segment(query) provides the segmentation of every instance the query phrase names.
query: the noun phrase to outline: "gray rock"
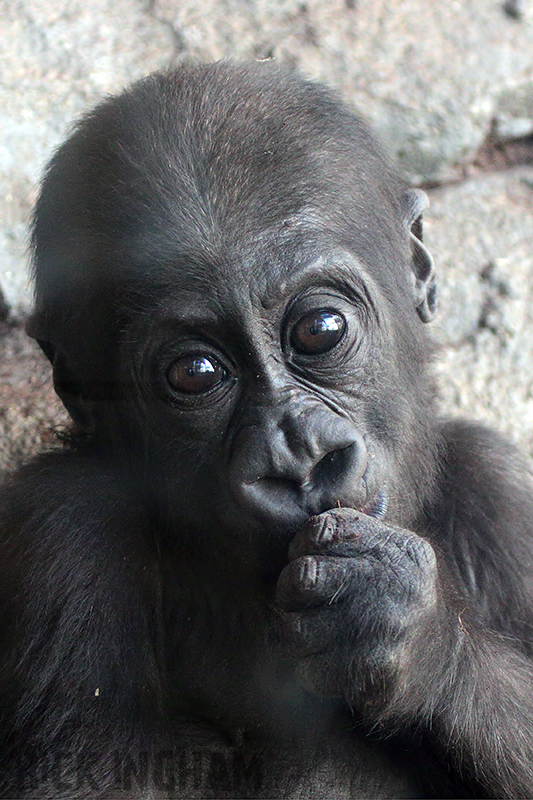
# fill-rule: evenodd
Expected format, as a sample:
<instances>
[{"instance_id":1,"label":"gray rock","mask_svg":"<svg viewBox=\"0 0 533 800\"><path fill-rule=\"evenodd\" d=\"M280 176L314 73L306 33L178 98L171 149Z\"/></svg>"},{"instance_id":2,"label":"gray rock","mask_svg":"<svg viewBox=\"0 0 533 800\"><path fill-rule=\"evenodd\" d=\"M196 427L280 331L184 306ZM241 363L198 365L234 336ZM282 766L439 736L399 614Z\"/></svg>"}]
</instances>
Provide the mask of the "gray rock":
<instances>
[{"instance_id":1,"label":"gray rock","mask_svg":"<svg viewBox=\"0 0 533 800\"><path fill-rule=\"evenodd\" d=\"M53 389L50 366L35 343L27 337L21 328L0 324L0 478L4 470L15 467L30 456L42 449L61 446L53 431L67 427L67 416Z\"/></svg>"},{"instance_id":2,"label":"gray rock","mask_svg":"<svg viewBox=\"0 0 533 800\"><path fill-rule=\"evenodd\" d=\"M154 13L173 27L184 44L185 51L205 58L238 57L274 58L298 65L303 72L339 88L372 122L415 182L442 181L458 177L464 165L469 163L492 128L493 120L501 114L501 134L515 136L533 116L530 103L525 110L522 103L533 94L533 22L524 8L511 19L502 4L443 0L404 0L401 4L382 0L369 2L273 0L206 0L200 7L195 0L155 0Z\"/></svg>"},{"instance_id":3,"label":"gray rock","mask_svg":"<svg viewBox=\"0 0 533 800\"><path fill-rule=\"evenodd\" d=\"M2 131L0 146L0 218L3 222L0 232L0 287L16 318L25 316L32 301L26 269L27 222L36 187L45 162L54 148L64 137L72 120L90 107L105 94L117 90L132 80L167 64L175 53L175 40L169 28L144 11L141 4L125 0L96 0L90 4L77 0L50 3L46 0L0 0L0 75L0 127Z\"/></svg>"},{"instance_id":4,"label":"gray rock","mask_svg":"<svg viewBox=\"0 0 533 800\"><path fill-rule=\"evenodd\" d=\"M450 186L431 192L431 205L426 217L425 240L437 260L440 306L434 330L441 347L436 369L441 387L444 411L485 421L503 431L533 456L533 168L521 168L506 173L481 176L457 186Z\"/></svg>"},{"instance_id":5,"label":"gray rock","mask_svg":"<svg viewBox=\"0 0 533 800\"><path fill-rule=\"evenodd\" d=\"M497 98L493 129L494 134L501 139L513 139L531 136L533 132L533 84L528 81L523 83L519 82L511 91L505 91Z\"/></svg>"},{"instance_id":6,"label":"gray rock","mask_svg":"<svg viewBox=\"0 0 533 800\"><path fill-rule=\"evenodd\" d=\"M527 137L533 135L533 117L510 117L507 115L498 113L494 126L494 133L500 139L514 139Z\"/></svg>"}]
</instances>

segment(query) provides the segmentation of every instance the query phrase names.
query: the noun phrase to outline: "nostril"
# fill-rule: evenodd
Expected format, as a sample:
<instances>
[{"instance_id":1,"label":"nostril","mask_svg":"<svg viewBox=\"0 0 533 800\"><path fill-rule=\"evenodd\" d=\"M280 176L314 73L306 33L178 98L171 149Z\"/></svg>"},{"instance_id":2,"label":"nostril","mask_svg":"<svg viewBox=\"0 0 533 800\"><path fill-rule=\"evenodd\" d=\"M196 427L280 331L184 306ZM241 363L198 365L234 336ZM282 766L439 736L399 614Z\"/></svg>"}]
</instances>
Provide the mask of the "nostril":
<instances>
[{"instance_id":1,"label":"nostril","mask_svg":"<svg viewBox=\"0 0 533 800\"><path fill-rule=\"evenodd\" d=\"M294 530L303 525L309 516L320 513L339 504L362 506L366 499L362 478L367 465L368 455L363 437L352 429L348 431L337 428L332 431L328 429L322 437L309 435L307 440L313 447L288 449L263 449L257 444L258 456L251 469L248 463L243 471L233 473L232 487L238 502L254 517L268 524L272 530ZM315 461L312 456L322 449L323 456Z\"/></svg>"},{"instance_id":2,"label":"nostril","mask_svg":"<svg viewBox=\"0 0 533 800\"><path fill-rule=\"evenodd\" d=\"M306 483L310 486L324 486L335 482L352 466L357 454L356 444L353 443L345 447L328 452L315 466L312 470Z\"/></svg>"},{"instance_id":3,"label":"nostril","mask_svg":"<svg viewBox=\"0 0 533 800\"><path fill-rule=\"evenodd\" d=\"M239 500L256 516L269 520L273 525L277 524L296 529L303 524L309 515L304 509L301 483L297 480L280 477L264 476L251 481L241 483L238 489Z\"/></svg>"}]
</instances>

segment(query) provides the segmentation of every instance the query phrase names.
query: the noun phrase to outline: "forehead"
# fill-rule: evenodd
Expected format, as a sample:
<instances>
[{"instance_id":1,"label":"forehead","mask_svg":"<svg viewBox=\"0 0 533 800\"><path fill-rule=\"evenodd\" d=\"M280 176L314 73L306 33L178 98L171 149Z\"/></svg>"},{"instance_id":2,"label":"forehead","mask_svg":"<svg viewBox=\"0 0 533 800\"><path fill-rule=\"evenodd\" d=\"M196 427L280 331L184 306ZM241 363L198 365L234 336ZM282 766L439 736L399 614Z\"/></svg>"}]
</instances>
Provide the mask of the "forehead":
<instances>
[{"instance_id":1,"label":"forehead","mask_svg":"<svg viewBox=\"0 0 533 800\"><path fill-rule=\"evenodd\" d=\"M344 293L376 299L380 289L371 260L359 236L352 237L351 247L347 247L340 233L332 226L330 216L308 206L265 226L260 212L242 227L235 220L222 227L212 218L209 230L188 232L185 248L183 234L169 226L164 233L164 246L160 250L151 237L143 258L138 261L135 270L139 281L130 282L130 287L138 286L138 291L134 296L134 306L157 311L164 317L175 318L219 319L250 313L264 312L284 306L293 297L304 290L319 287L337 289ZM127 260L130 269L139 251L134 245Z\"/></svg>"},{"instance_id":2,"label":"forehead","mask_svg":"<svg viewBox=\"0 0 533 800\"><path fill-rule=\"evenodd\" d=\"M187 319L200 318L216 320L229 316L236 318L250 312L268 315L270 311L281 311L292 298L311 289L336 290L348 295L367 298L372 305L380 292L377 284L368 270L353 254L338 248L331 249L308 247L295 254L286 252L283 247L277 252L270 250L271 257L254 255L253 265L231 263L205 264L202 268L186 263L159 275L157 290L143 307L160 312L161 316Z\"/></svg>"},{"instance_id":3,"label":"forehead","mask_svg":"<svg viewBox=\"0 0 533 800\"><path fill-rule=\"evenodd\" d=\"M130 223L140 221L151 243L174 248L181 243L184 250L219 250L222 243L236 245L296 220L312 226L314 212L332 228L346 218L362 231L376 220L394 216L399 195L404 187L392 172L365 124L322 87L304 81L287 72L264 65L240 66L222 64L185 68L173 74L154 76L98 110L87 122L89 180L84 184L99 191L90 193L118 224L123 223L133 235L140 227ZM94 172L95 163L104 168Z\"/></svg>"},{"instance_id":4,"label":"forehead","mask_svg":"<svg viewBox=\"0 0 533 800\"><path fill-rule=\"evenodd\" d=\"M365 125L325 90L265 65L243 68L227 65L183 68L172 74L155 76L97 108L80 126L54 159L43 188L34 230L37 259L46 253L47 271L37 269L37 291L44 297L79 287L85 297L88 285L128 287L137 302L140 296L161 296L158 285L185 296L196 293L217 298L231 281L233 294L249 292L266 299L269 287L333 247L345 248L359 258L375 275L390 279L388 265L398 251L399 223L398 199L405 187L390 171Z\"/></svg>"},{"instance_id":5,"label":"forehead","mask_svg":"<svg viewBox=\"0 0 533 800\"><path fill-rule=\"evenodd\" d=\"M210 298L214 304L226 298L256 301L266 307L275 302L285 284L310 267L316 281L321 277L316 265L321 260L324 273L331 264L330 254L342 249L352 254L351 269L357 273L356 261L377 276L383 267L386 274L399 229L386 201L372 185L369 189L359 174L354 174L349 186L343 186L340 177L333 190L312 158L299 157L293 161L289 157L256 171L253 146L244 149L242 141L235 153L225 140L225 162L214 167L201 158L195 162L194 179L180 168L166 176L172 187L146 183L143 195L143 215L126 240L127 282L135 275L143 292L143 283L155 289L160 286L159 297L204 298Z\"/></svg>"},{"instance_id":6,"label":"forehead","mask_svg":"<svg viewBox=\"0 0 533 800\"><path fill-rule=\"evenodd\" d=\"M167 227L159 238L149 232L146 247L139 248L133 240L127 260L138 277L141 290L144 284L160 289L159 296L171 295L211 297L215 300L224 296L256 296L263 305L268 306L273 295L277 294L280 285L290 281L292 274L302 274L310 264L318 261L330 249L316 222L311 223L304 213L297 213L263 227L261 214L253 215L252 219L242 218L242 224L237 211L230 224L221 225L214 219L210 220L209 230L184 232L182 228ZM146 231L139 230L139 238L146 236Z\"/></svg>"}]
</instances>

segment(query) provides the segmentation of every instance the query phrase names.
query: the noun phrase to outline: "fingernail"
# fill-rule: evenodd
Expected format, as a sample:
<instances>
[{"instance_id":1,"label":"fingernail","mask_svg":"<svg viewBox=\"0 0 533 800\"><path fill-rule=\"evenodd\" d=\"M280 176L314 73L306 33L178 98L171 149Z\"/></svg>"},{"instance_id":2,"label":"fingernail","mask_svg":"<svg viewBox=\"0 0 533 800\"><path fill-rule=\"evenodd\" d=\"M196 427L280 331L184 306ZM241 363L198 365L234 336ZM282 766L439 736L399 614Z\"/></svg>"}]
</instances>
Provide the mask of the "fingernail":
<instances>
[{"instance_id":1,"label":"fingernail","mask_svg":"<svg viewBox=\"0 0 533 800\"><path fill-rule=\"evenodd\" d=\"M318 575L318 565L316 559L310 557L306 557L304 563L302 567L301 577L301 581L311 587L315 585L317 581Z\"/></svg>"},{"instance_id":2,"label":"fingernail","mask_svg":"<svg viewBox=\"0 0 533 800\"><path fill-rule=\"evenodd\" d=\"M333 539L335 527L331 518L332 517L327 516L322 522L321 526L317 535L316 540L318 544L326 544L330 543Z\"/></svg>"}]
</instances>

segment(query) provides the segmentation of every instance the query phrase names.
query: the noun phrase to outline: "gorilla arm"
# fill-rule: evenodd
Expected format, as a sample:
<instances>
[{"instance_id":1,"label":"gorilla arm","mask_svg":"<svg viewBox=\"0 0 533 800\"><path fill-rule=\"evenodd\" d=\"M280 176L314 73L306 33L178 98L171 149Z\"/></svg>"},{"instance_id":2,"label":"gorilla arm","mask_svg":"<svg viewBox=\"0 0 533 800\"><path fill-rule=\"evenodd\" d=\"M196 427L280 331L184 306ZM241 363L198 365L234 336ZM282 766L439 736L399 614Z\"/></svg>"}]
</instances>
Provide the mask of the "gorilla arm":
<instances>
[{"instance_id":1,"label":"gorilla arm","mask_svg":"<svg viewBox=\"0 0 533 800\"><path fill-rule=\"evenodd\" d=\"M2 671L3 708L8 708L2 729L11 733L2 750L4 757L10 752L9 741L16 741L16 758L39 759L67 750L74 756L89 746L93 755L109 756L113 746L127 751L133 747L132 731L139 729L139 721L151 719L158 704L159 668L156 652L157 627L153 553L146 516L121 486L111 467L104 467L98 459L71 453L52 453L37 459L6 483L0 498L2 517L2 583L4 651L12 654Z\"/></svg>"},{"instance_id":2,"label":"gorilla arm","mask_svg":"<svg viewBox=\"0 0 533 800\"><path fill-rule=\"evenodd\" d=\"M318 694L345 697L378 731L410 730L429 738L476 791L490 796L529 797L533 794L533 665L530 660L533 617L529 572L533 558L533 543L529 527L533 518L533 499L522 469L514 471L512 448L493 433L461 422L446 425L447 456L441 498L427 516L425 538L349 509L335 509L312 519L291 543L290 562L279 579L277 595L289 641L299 656L300 677L306 686Z\"/></svg>"}]
</instances>

